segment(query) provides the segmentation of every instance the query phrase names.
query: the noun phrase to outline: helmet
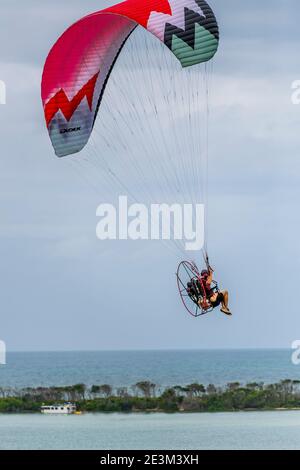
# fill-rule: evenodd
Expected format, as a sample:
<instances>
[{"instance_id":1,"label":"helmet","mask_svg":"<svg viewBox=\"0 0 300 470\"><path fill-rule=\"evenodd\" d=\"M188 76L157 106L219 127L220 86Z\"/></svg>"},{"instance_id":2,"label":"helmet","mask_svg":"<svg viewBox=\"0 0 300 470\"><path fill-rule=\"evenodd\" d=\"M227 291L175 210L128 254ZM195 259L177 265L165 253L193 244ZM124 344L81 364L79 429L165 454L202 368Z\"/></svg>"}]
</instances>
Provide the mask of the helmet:
<instances>
[{"instance_id":1,"label":"helmet","mask_svg":"<svg viewBox=\"0 0 300 470\"><path fill-rule=\"evenodd\" d=\"M208 277L209 275L209 273L207 269L205 269L201 271L201 276L204 277Z\"/></svg>"}]
</instances>

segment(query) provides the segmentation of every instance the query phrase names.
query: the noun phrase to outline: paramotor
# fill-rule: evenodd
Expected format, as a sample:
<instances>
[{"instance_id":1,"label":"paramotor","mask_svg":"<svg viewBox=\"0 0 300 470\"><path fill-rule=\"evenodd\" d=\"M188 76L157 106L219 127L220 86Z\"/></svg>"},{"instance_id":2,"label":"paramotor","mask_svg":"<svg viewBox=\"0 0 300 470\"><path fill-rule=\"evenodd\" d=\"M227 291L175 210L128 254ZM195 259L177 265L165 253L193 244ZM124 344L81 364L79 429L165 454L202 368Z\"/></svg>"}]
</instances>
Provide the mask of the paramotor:
<instances>
[{"instance_id":1,"label":"paramotor","mask_svg":"<svg viewBox=\"0 0 300 470\"><path fill-rule=\"evenodd\" d=\"M209 302L206 296L202 278L197 266L194 262L187 261L183 261L179 264L176 275L179 293L184 306L190 315L197 317L205 315L213 311L213 307ZM214 280L212 290L219 291L217 283Z\"/></svg>"}]
</instances>

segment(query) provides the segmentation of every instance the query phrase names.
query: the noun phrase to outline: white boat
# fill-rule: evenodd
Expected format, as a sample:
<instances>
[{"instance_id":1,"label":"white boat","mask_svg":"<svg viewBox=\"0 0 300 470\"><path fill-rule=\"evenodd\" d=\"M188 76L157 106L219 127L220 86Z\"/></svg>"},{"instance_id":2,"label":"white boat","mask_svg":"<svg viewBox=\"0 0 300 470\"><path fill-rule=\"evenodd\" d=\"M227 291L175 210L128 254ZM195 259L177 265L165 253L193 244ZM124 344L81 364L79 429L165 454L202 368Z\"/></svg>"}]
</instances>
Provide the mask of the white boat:
<instances>
[{"instance_id":1,"label":"white boat","mask_svg":"<svg viewBox=\"0 0 300 470\"><path fill-rule=\"evenodd\" d=\"M72 414L76 413L76 405L72 403L68 402L68 403L61 404L57 404L41 406L41 413L46 414Z\"/></svg>"}]
</instances>

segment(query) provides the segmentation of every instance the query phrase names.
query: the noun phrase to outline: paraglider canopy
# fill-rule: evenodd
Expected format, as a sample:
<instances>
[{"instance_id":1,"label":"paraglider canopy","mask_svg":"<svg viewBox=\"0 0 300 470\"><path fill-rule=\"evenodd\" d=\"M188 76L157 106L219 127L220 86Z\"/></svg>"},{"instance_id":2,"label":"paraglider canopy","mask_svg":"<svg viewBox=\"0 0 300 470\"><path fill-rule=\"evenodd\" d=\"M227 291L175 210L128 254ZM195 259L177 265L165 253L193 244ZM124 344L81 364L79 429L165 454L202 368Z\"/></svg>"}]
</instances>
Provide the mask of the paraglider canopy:
<instances>
[{"instance_id":1,"label":"paraglider canopy","mask_svg":"<svg viewBox=\"0 0 300 470\"><path fill-rule=\"evenodd\" d=\"M205 0L128 0L85 17L67 29L52 48L45 63L42 81L42 97L47 127L56 155L60 157L78 152L86 145L92 131L106 85L117 58L129 36L138 25L142 26L165 44L185 68L210 60L217 51L219 39L218 26L213 12Z\"/></svg>"}]
</instances>

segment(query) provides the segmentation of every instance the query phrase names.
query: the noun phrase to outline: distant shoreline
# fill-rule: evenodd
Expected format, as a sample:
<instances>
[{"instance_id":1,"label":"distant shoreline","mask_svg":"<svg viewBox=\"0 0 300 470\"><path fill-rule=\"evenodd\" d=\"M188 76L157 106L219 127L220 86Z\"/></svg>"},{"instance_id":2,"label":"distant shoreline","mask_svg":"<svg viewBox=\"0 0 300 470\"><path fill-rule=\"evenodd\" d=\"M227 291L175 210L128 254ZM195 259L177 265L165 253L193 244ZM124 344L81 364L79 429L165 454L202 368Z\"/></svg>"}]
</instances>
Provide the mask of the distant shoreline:
<instances>
[{"instance_id":1,"label":"distant shoreline","mask_svg":"<svg viewBox=\"0 0 300 470\"><path fill-rule=\"evenodd\" d=\"M229 414L250 413L248 414L257 413L273 413L300 412L300 407L296 408L262 409L253 409L214 411L203 411L199 412L195 411L188 412L178 411L169 412L160 410L152 410L140 411L134 410L129 412L119 411L88 411L84 410L79 413L75 414L80 416L89 415L108 415L119 414L135 416L142 415L160 415L178 415L209 414L207 415ZM53 416L74 416L74 414L44 414L39 411L41 410L28 410L24 411L18 410L20 411L0 411L0 416L26 416L30 415Z\"/></svg>"},{"instance_id":2,"label":"distant shoreline","mask_svg":"<svg viewBox=\"0 0 300 470\"><path fill-rule=\"evenodd\" d=\"M128 413L186 413L256 411L300 411L300 381L287 379L274 384L267 384L254 382L243 385L238 382L228 383L224 388L211 384L207 386L197 383L190 384L185 386L175 386L166 388L162 390L155 384L149 381L141 381L129 387L122 387L114 388L108 384L96 385L88 387L84 384L77 384L69 386L25 388L18 390L0 387L0 413L16 413L39 412L42 405L62 404L66 401L74 402L79 410L83 412Z\"/></svg>"}]
</instances>

